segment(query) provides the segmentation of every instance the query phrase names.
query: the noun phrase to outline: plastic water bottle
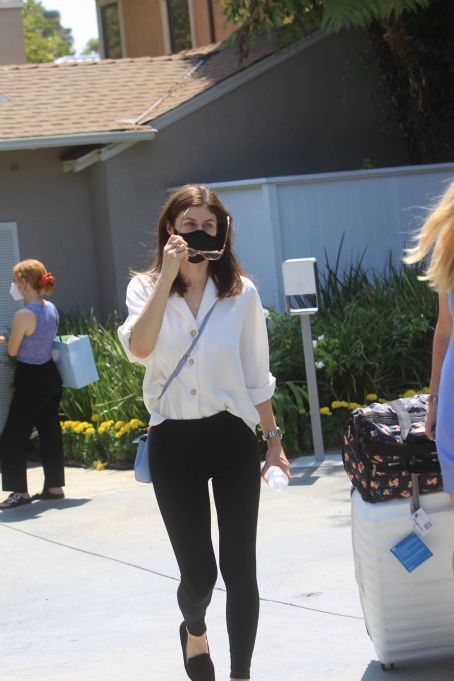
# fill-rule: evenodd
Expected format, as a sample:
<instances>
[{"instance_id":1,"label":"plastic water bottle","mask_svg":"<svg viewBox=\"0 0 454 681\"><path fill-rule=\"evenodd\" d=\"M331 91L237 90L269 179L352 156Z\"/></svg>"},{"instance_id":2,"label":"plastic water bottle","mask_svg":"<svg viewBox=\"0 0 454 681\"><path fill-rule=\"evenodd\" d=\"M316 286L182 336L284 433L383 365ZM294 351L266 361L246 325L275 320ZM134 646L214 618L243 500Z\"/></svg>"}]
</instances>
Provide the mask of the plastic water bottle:
<instances>
[{"instance_id":1,"label":"plastic water bottle","mask_svg":"<svg viewBox=\"0 0 454 681\"><path fill-rule=\"evenodd\" d=\"M271 466L266 473L264 477L268 484L271 489L278 490L283 490L288 486L289 480L287 476L281 468L277 466Z\"/></svg>"}]
</instances>

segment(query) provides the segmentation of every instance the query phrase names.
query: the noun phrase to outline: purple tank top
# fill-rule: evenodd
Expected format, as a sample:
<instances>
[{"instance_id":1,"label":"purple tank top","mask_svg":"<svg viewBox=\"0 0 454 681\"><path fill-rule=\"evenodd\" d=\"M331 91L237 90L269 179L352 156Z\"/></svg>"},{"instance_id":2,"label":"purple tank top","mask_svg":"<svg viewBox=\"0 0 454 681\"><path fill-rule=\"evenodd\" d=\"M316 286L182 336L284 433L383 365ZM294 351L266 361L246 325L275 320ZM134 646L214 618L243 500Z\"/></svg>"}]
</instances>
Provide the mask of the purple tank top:
<instances>
[{"instance_id":1,"label":"purple tank top","mask_svg":"<svg viewBox=\"0 0 454 681\"><path fill-rule=\"evenodd\" d=\"M35 331L29 336L24 336L20 346L17 358L20 362L31 364L40 365L47 362L51 359L52 343L56 333L59 321L59 316L56 307L50 301L45 301L44 305L38 304L30 304L24 305L25 309L29 309L36 315L36 324Z\"/></svg>"}]
</instances>

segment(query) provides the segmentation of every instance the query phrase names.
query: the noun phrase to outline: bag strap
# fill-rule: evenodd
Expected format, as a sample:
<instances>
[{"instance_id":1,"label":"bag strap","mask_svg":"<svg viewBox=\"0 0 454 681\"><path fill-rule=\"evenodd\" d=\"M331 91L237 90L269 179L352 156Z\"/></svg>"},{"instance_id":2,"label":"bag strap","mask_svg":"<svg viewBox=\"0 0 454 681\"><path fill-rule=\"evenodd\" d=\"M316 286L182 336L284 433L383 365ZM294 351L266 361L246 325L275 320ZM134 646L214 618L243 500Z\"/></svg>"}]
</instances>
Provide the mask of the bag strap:
<instances>
[{"instance_id":1,"label":"bag strap","mask_svg":"<svg viewBox=\"0 0 454 681\"><path fill-rule=\"evenodd\" d=\"M176 367L172 373L167 380L158 399L161 399L171 383L181 370L183 366L186 362L190 354L196 345L201 336L210 317L218 301L217 299L205 316L198 330L197 334L193 340L190 346L181 358L178 363Z\"/></svg>"},{"instance_id":2,"label":"bag strap","mask_svg":"<svg viewBox=\"0 0 454 681\"><path fill-rule=\"evenodd\" d=\"M406 408L404 403L399 399L389 402L389 406L394 410L397 416L400 428L401 434L401 438L402 442L405 442L407 438L410 431L411 425L411 419L409 414Z\"/></svg>"}]
</instances>

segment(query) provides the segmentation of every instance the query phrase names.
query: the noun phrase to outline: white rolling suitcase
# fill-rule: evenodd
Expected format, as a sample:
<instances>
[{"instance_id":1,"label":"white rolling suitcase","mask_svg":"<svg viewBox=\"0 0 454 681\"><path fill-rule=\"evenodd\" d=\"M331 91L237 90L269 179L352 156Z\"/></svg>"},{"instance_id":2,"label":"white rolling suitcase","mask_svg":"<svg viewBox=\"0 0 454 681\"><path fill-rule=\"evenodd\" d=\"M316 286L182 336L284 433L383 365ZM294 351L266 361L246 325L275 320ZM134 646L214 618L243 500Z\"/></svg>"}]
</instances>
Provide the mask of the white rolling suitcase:
<instances>
[{"instance_id":1,"label":"white rolling suitcase","mask_svg":"<svg viewBox=\"0 0 454 681\"><path fill-rule=\"evenodd\" d=\"M417 492L414 499L397 499L376 504L366 503L355 489L352 495L352 538L356 579L367 628L383 670L391 669L398 662L454 655L454 576L452 570L452 556L454 545L454 516L448 495L442 492L424 495L419 503ZM424 509L433 525L429 533L420 538L433 554L410 573L393 554L390 549L415 530L411 513L418 508L418 503Z\"/></svg>"}]
</instances>

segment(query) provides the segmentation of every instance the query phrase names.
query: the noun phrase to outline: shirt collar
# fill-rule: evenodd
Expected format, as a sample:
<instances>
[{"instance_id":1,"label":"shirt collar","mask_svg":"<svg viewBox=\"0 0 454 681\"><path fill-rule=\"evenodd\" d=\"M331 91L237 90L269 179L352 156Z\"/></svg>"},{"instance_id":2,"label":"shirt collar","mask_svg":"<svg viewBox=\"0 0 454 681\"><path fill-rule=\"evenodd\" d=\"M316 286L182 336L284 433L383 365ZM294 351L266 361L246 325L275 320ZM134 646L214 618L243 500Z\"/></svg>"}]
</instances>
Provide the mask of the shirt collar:
<instances>
[{"instance_id":1,"label":"shirt collar","mask_svg":"<svg viewBox=\"0 0 454 681\"><path fill-rule=\"evenodd\" d=\"M176 293L171 295L168 300L170 305L175 309L192 324L196 323L199 324L203 319L208 311L217 299L217 289L215 284L211 277L208 277L199 309L196 320L194 317L186 302L183 297Z\"/></svg>"}]
</instances>

